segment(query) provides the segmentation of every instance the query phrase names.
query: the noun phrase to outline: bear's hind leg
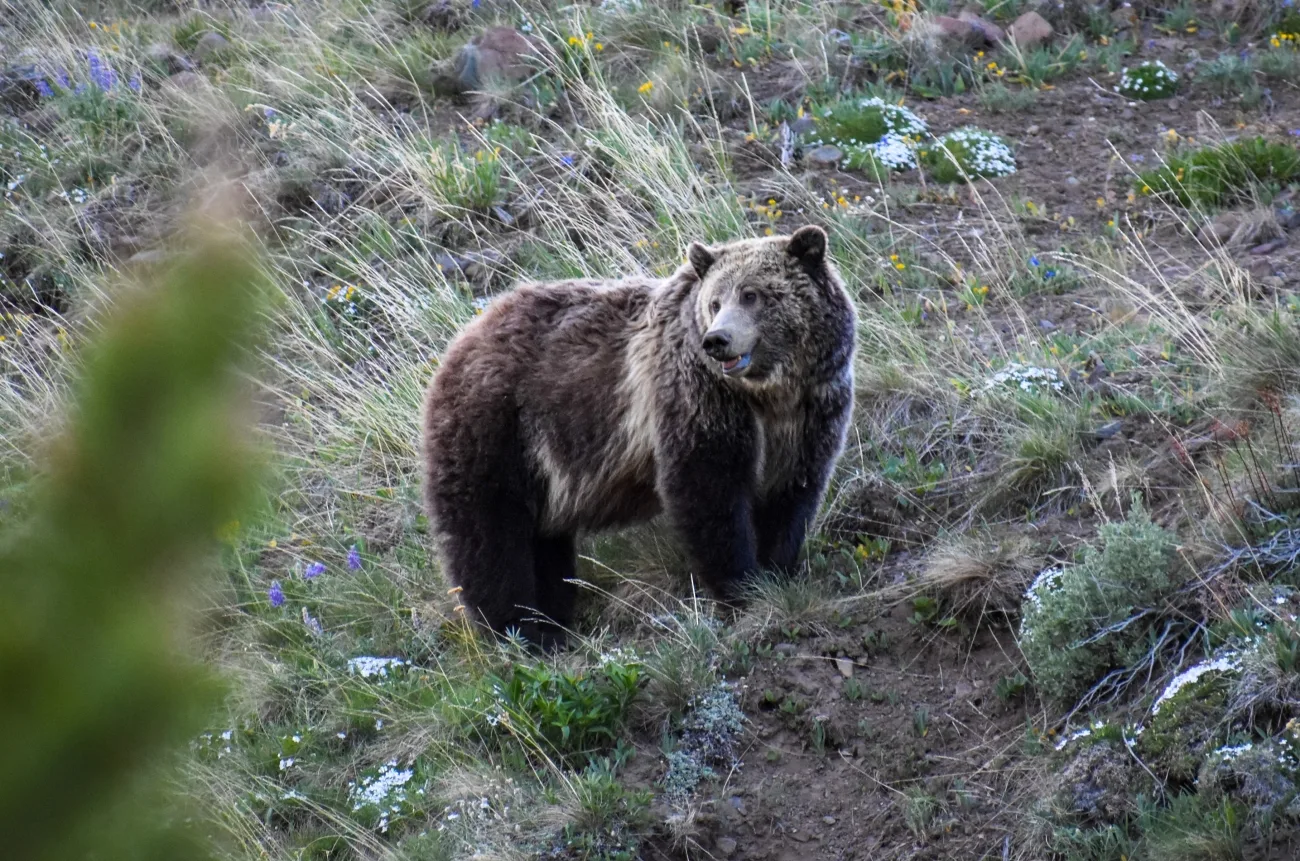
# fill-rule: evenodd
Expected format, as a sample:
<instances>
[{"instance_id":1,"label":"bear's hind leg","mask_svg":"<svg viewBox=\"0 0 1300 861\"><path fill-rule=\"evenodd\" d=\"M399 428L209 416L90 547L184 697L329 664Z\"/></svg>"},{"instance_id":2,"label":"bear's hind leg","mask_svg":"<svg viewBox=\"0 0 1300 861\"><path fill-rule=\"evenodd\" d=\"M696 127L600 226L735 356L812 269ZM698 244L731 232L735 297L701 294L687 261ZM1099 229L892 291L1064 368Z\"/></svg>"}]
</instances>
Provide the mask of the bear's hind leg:
<instances>
[{"instance_id":1,"label":"bear's hind leg","mask_svg":"<svg viewBox=\"0 0 1300 861\"><path fill-rule=\"evenodd\" d=\"M576 575L576 547L573 535L537 537L534 541L533 554L535 573L535 590L539 620L540 645L546 650L564 645L567 630L572 628L577 591L576 585L570 582Z\"/></svg>"},{"instance_id":2,"label":"bear's hind leg","mask_svg":"<svg viewBox=\"0 0 1300 861\"><path fill-rule=\"evenodd\" d=\"M501 635L514 628L526 639L535 642L537 594L534 567L534 531L529 514L523 505L510 505L499 501L472 506L460 505L440 518L440 531L443 536L443 558L448 579L461 587L460 598L472 620Z\"/></svg>"}]
</instances>

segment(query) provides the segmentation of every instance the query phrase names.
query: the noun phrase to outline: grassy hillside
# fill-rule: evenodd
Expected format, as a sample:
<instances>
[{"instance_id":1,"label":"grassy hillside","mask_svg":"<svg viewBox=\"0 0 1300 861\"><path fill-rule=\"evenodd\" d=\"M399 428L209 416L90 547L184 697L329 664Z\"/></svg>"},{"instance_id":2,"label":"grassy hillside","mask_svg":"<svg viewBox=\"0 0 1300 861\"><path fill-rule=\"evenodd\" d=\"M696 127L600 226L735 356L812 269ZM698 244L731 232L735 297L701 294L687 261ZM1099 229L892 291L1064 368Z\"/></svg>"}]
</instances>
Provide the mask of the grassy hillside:
<instances>
[{"instance_id":1,"label":"grassy hillside","mask_svg":"<svg viewBox=\"0 0 1300 861\"><path fill-rule=\"evenodd\" d=\"M225 682L220 703L166 767L148 816L178 825L216 858L336 859L553 858L1187 859L1292 858L1300 844L1300 244L1292 246L1300 168L1300 17L1288 3L890 2L587 3L421 0L7 2L0 23L0 502L10 547L41 525L72 403L125 404L94 370L133 282L163 274L196 243L188 215L219 202L250 227L270 301L210 319L225 334L265 329L247 370L265 462L256 503L214 531L210 557L174 615L191 652ZM588 540L582 551L583 605L574 648L547 660L475 636L432 557L420 497L417 444L420 397L456 331L517 280L671 272L690 243L788 232L808 222L823 225L860 311L857 418L797 580L762 585L743 613L721 613L687 580L670 532L658 525ZM116 567L27 559L54 584L167 564L143 552ZM146 545L179 492L160 478L154 506L122 507L123 534ZM157 445L124 453L121 475L177 475L186 451ZM135 370L169 366L190 339L173 338L174 353L138 351ZM215 373L183 362L166 385Z\"/></svg>"}]
</instances>

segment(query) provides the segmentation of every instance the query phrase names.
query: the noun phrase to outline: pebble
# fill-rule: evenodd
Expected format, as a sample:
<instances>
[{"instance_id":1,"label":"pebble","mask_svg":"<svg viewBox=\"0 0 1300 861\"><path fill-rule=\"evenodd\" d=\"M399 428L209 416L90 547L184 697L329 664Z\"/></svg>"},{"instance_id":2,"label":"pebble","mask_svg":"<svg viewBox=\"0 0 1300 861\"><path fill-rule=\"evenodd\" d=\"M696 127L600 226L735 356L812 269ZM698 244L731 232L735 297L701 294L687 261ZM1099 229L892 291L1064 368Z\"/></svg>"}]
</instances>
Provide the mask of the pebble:
<instances>
[{"instance_id":1,"label":"pebble","mask_svg":"<svg viewBox=\"0 0 1300 861\"><path fill-rule=\"evenodd\" d=\"M796 645L789 643L780 643L773 646L773 651L777 654L788 656L792 656L796 655L798 650Z\"/></svg>"},{"instance_id":2,"label":"pebble","mask_svg":"<svg viewBox=\"0 0 1300 861\"><path fill-rule=\"evenodd\" d=\"M828 825L835 825L836 821L835 817L827 815L822 818L823 822Z\"/></svg>"},{"instance_id":3,"label":"pebble","mask_svg":"<svg viewBox=\"0 0 1300 861\"><path fill-rule=\"evenodd\" d=\"M1095 431L1095 437L1099 440L1104 440L1112 438L1116 436L1122 431L1123 425L1122 421L1117 420L1106 424Z\"/></svg>"},{"instance_id":4,"label":"pebble","mask_svg":"<svg viewBox=\"0 0 1300 861\"><path fill-rule=\"evenodd\" d=\"M810 168L829 169L835 168L843 157L843 153L839 148L832 145L826 144L812 149L804 153L804 161Z\"/></svg>"},{"instance_id":5,"label":"pebble","mask_svg":"<svg viewBox=\"0 0 1300 861\"><path fill-rule=\"evenodd\" d=\"M728 837L719 837L715 844L718 851L722 856L727 857L731 856L737 850L737 842L734 838Z\"/></svg>"},{"instance_id":6,"label":"pebble","mask_svg":"<svg viewBox=\"0 0 1300 861\"><path fill-rule=\"evenodd\" d=\"M1254 247L1250 251L1251 254L1260 255L1267 254L1280 248L1287 244L1286 238L1278 238Z\"/></svg>"},{"instance_id":7,"label":"pebble","mask_svg":"<svg viewBox=\"0 0 1300 861\"><path fill-rule=\"evenodd\" d=\"M1072 187L1080 185L1080 180L1073 176L1071 176L1066 178L1066 184Z\"/></svg>"},{"instance_id":8,"label":"pebble","mask_svg":"<svg viewBox=\"0 0 1300 861\"><path fill-rule=\"evenodd\" d=\"M1050 332L1055 330L1059 327L1053 322L1046 319L1039 320L1039 327L1045 332Z\"/></svg>"}]
</instances>

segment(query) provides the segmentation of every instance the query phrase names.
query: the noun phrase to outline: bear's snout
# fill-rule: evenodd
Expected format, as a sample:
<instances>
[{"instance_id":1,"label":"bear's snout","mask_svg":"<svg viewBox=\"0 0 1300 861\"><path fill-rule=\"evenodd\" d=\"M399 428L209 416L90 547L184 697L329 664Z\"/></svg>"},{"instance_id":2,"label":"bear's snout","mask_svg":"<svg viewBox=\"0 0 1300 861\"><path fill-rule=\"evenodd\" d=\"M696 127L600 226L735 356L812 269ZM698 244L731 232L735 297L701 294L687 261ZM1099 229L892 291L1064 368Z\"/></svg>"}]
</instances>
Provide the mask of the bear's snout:
<instances>
[{"instance_id":1,"label":"bear's snout","mask_svg":"<svg viewBox=\"0 0 1300 861\"><path fill-rule=\"evenodd\" d=\"M702 345L704 352L712 358L721 361L734 357L732 346L733 337L730 331L726 329L715 329L707 332L703 338Z\"/></svg>"}]
</instances>

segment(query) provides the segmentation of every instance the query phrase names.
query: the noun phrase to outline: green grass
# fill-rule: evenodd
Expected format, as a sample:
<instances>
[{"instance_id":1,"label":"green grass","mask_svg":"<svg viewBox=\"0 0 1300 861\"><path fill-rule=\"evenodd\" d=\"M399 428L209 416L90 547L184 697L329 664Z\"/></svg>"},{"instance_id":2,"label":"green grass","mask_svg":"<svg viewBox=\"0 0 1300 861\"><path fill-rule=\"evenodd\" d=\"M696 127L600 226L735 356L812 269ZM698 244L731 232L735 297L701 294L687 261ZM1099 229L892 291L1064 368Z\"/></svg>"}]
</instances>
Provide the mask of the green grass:
<instances>
[{"instance_id":1,"label":"green grass","mask_svg":"<svg viewBox=\"0 0 1300 861\"><path fill-rule=\"evenodd\" d=\"M14 46L86 77L85 48L96 44L124 81L143 69L143 87L54 94L45 130L0 122L0 298L0 502L7 512L38 512L41 468L112 309L127 306L131 275L188 243L169 229L220 179L230 179L258 242L271 298L261 312L243 311L226 284L202 325L176 326L177 349L265 323L255 414L267 464L256 505L202 529L219 534L192 641L227 684L220 705L202 711L160 784L177 805L151 805L158 818L194 814L217 857L449 859L481 855L624 859L698 839L689 828L723 791L749 798L751 770L733 768L753 740L742 710L770 708L799 747L767 754L794 771L863 733L868 748L945 743L967 731L925 706L932 648L996 631L1008 662L993 708L1061 717L1020 674L1011 637L1026 561L1089 542L1129 488L1179 516L1178 547L1237 546L1249 504L1283 494L1298 367L1293 306L1222 286L1246 282L1231 260L1193 254L1180 281L1124 221L1103 239L1026 210L996 177L985 183L973 149L948 136L955 164L917 132L924 170L892 175L865 148L893 129L901 97L954 95L980 125L1003 127L977 114L1039 111L1053 100L1030 87L972 80L964 52L931 59L916 31L860 23L851 5L781 3L728 17L702 6L556 9L527 4L535 32L560 53L554 65L488 101L453 101L442 88L444 64L486 23L513 25L520 10L459 2L464 28L435 32L423 2L325 0L295 7L288 25L232 5L200 14L106 3L94 14L123 26L102 30L68 10L44 7L5 36ZM746 609L733 617L692 594L668 530L648 527L584 546L584 596L574 649L546 660L473 635L431 556L420 491L419 407L447 344L488 298L519 280L671 273L688 243L785 232L805 222L824 224L859 310L858 410L798 577L761 581ZM1226 858L1259 817L1202 801L1082 836L1061 851L1083 858L1129 852ZM1245 141L1209 156L1178 152L1149 187L1206 207L1267 195L1294 179L1289 147ZM903 828L942 851L956 817L980 816L986 796L918 761L890 788ZM820 693L786 690L789 673L858 646L874 656L918 642L909 689L857 656L836 708L896 714L827 720ZM754 166L803 108L818 124L805 136L848 145L847 174ZM1241 416L1257 427L1247 448L1201 449L1192 468L1172 466L1170 441L1201 421ZM144 51L156 39L184 52L212 29L232 43L183 88L164 83ZM1083 45L1062 37L1055 46L998 59L1031 86L1077 78ZM184 533L165 518L220 500L148 478L159 512L150 554ZM919 624L901 634L877 615L924 571L950 578L905 596ZM28 801L70 819L72 793L57 769L43 770ZM945 555L951 536L1006 530L1017 553ZM993 378L1011 365L1054 370L1060 389ZM1202 65L1202 82L1227 91L1245 79L1241 67ZM1056 763L1012 753L1007 773L1047 778ZM140 452L128 438L112 447L126 488ZM1292 71L1280 52L1264 51L1258 74L1281 82ZM1208 629L1219 592L1178 607ZM1116 65L1133 45L1087 46L1093 62ZM402 659L378 676L354 672L358 657ZM1004 22L1029 7L1000 1L985 10ZM1102 444L1094 432L1119 416L1125 433ZM148 723L140 720L114 738L128 751ZM128 607L152 620L161 590ZM108 553L83 565L83 575L114 570ZM173 366L160 357L139 363L164 378ZM103 719L129 723L129 709L103 707ZM194 420L196 441L226 425ZM1295 663L1262 663L1285 683ZM1093 384L1094 353L1114 376ZM747 695L742 676L769 677Z\"/></svg>"},{"instance_id":2,"label":"green grass","mask_svg":"<svg viewBox=\"0 0 1300 861\"><path fill-rule=\"evenodd\" d=\"M1300 151L1289 145L1257 137L1216 146L1200 147L1169 156L1161 168L1144 172L1134 181L1141 194L1167 194L1183 206L1219 206L1275 192L1300 174Z\"/></svg>"}]
</instances>

